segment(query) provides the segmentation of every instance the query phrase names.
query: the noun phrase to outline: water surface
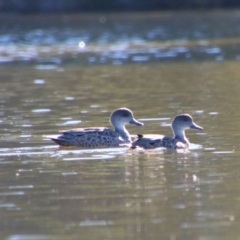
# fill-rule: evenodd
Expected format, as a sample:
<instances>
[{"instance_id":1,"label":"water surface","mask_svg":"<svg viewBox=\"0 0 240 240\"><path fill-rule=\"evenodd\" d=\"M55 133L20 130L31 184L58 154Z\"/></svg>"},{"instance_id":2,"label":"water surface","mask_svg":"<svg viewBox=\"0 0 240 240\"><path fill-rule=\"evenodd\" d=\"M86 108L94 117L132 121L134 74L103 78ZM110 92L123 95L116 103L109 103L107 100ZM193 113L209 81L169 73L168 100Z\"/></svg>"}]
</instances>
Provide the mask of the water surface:
<instances>
[{"instance_id":1,"label":"water surface","mask_svg":"<svg viewBox=\"0 0 240 240\"><path fill-rule=\"evenodd\" d=\"M183 239L239 239L239 156L238 109L240 104L239 89L240 30L238 26L240 15L238 11L227 12L195 13L166 13L102 15L14 16L1 16L0 39L1 62L0 69L0 132L1 140L0 157L1 171L0 208L1 212L0 231L1 238L9 240L42 239ZM124 106L132 109L136 118L144 122L144 127L128 126L130 133L158 133L171 135L170 122L177 113L190 113L196 122L205 129L201 132L190 130L186 132L191 142L202 146L185 154L168 151L134 151L127 148L93 149L60 149L46 137L61 130L75 127L110 126L108 118L112 110Z\"/></svg>"}]
</instances>

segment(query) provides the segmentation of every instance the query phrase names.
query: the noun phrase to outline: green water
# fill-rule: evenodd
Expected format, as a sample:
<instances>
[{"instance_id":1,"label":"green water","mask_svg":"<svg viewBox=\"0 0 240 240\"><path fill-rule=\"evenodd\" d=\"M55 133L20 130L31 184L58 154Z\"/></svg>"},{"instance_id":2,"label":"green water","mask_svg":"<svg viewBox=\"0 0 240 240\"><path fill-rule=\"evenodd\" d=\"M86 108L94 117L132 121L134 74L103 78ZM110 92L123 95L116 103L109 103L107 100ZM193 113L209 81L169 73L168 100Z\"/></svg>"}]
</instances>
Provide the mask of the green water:
<instances>
[{"instance_id":1,"label":"green water","mask_svg":"<svg viewBox=\"0 0 240 240\"><path fill-rule=\"evenodd\" d=\"M94 40L92 27L84 29L87 35L89 29L89 40L87 49L80 50L59 37L52 44L45 46L35 35L32 40L40 41L40 45L24 42L15 43L16 51L12 50L9 62L3 61L0 67L0 134L1 138L0 159L0 175L1 179L0 196L0 237L7 240L24 239L135 239L183 239L239 239L239 204L240 194L239 181L240 153L238 127L240 96L238 49L238 26L231 24L240 18L239 12L224 12L206 15L190 13L192 21L181 20L189 17L172 13L161 17L165 29L168 33L168 39L145 39L144 34L157 27L153 18L158 16L136 15L132 29L139 33L134 41L125 46L127 40L118 43L109 37L103 46L98 42L104 37L97 32ZM109 116L112 110L124 106L133 111L136 118L144 120L144 127L128 126L129 133L155 133L171 135L170 122L177 113L190 113L196 123L205 128L203 132L188 130L187 135L191 142L202 146L202 148L185 153L154 151L134 151L127 148L93 149L59 149L54 143L47 139L45 135L56 134L59 130L77 127L100 126L109 126ZM115 40L120 34L114 30L127 17L116 16L114 27L108 26L104 28ZM19 51L23 48L28 50L32 47L36 54L34 58L25 60L19 57ZM77 29L66 23L65 30L69 29L70 35L62 35L68 40ZM174 38L173 26L177 26L179 16L181 28ZM0 51L10 52L8 43L2 43ZM196 32L206 34L200 39L190 39ZM57 17L53 25L56 32L60 32L62 25L57 28ZM31 30L27 28L20 34L26 38ZM178 40L183 39L187 30L190 32L184 42ZM61 45L69 52L59 53ZM224 16L224 25L218 24L217 18L221 21ZM81 20L80 16L75 18L76 24ZM203 40L207 41L207 45L201 46ZM141 32L142 22L146 22ZM42 54L45 48L47 55ZM43 33L51 34L42 29Z\"/></svg>"}]
</instances>

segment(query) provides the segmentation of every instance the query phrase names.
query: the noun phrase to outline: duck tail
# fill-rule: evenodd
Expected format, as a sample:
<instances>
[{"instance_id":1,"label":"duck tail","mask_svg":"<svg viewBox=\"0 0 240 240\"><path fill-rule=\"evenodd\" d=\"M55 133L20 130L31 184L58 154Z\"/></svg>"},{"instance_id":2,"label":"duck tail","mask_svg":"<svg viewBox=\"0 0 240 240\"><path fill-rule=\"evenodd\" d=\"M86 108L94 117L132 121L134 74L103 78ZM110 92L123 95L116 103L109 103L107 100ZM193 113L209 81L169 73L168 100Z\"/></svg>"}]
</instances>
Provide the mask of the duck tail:
<instances>
[{"instance_id":1,"label":"duck tail","mask_svg":"<svg viewBox=\"0 0 240 240\"><path fill-rule=\"evenodd\" d=\"M70 146L65 140L58 138L51 138L51 140L58 144L58 145L63 146Z\"/></svg>"}]
</instances>

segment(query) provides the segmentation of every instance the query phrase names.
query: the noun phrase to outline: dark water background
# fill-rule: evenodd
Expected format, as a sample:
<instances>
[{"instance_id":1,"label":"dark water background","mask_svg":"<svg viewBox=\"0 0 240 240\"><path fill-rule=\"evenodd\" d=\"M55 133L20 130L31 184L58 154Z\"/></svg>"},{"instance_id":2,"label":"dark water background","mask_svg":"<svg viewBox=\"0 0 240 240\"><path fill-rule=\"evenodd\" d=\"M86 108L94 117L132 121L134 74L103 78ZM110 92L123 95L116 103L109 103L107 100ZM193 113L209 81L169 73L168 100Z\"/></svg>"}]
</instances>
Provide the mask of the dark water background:
<instances>
[{"instance_id":1,"label":"dark water background","mask_svg":"<svg viewBox=\"0 0 240 240\"><path fill-rule=\"evenodd\" d=\"M102 1L94 0L67 0L69 1L61 0L56 1L54 0L40 0L36 1L28 0L8 1L4 0L0 0L0 13L19 13L24 14L35 13L74 12L88 12L115 11L119 12L130 11L155 11L172 10L174 9L178 11L183 9L187 10L192 9L190 10L196 9L200 10L219 9L239 8L240 5L238 0L221 0L215 1L207 0L203 1L195 0L184 0L180 1L168 0L150 0L152 1L144 0L139 1L137 0L106 0Z\"/></svg>"},{"instance_id":2,"label":"dark water background","mask_svg":"<svg viewBox=\"0 0 240 240\"><path fill-rule=\"evenodd\" d=\"M1 138L0 159L0 212L0 235L3 240L48 239L183 239L211 240L216 239L238 239L240 235L239 225L240 193L239 181L240 171L239 131L240 79L239 61L240 57L240 12L234 11L200 13L195 12L103 15L78 15L0 16L0 134ZM188 112L192 115L196 123L204 127L204 132L187 131L187 135L191 142L201 145L200 149L193 150L189 153L181 153L154 151L138 152L122 148L100 149L60 149L45 137L50 134L55 134L61 129L92 126L109 126L108 118L112 110L124 106L132 109L136 118L144 121L145 127L128 126L130 133L158 133L172 135L169 125L175 114Z\"/></svg>"}]
</instances>

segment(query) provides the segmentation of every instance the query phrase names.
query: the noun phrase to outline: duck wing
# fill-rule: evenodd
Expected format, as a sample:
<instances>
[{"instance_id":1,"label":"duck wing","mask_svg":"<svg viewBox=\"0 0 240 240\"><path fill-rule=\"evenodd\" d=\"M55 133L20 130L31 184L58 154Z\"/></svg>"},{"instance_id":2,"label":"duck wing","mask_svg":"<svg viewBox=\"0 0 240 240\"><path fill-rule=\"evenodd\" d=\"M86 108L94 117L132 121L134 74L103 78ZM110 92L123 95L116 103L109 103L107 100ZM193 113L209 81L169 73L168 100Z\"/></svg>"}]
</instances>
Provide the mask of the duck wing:
<instances>
[{"instance_id":1,"label":"duck wing","mask_svg":"<svg viewBox=\"0 0 240 240\"><path fill-rule=\"evenodd\" d=\"M55 138L50 138L60 146L71 146L86 147L90 147L111 146L118 146L119 142L119 134L114 131L110 129L106 128L97 128L91 127L93 128L81 128L73 129L65 131L60 131L63 133L62 134Z\"/></svg>"},{"instance_id":2,"label":"duck wing","mask_svg":"<svg viewBox=\"0 0 240 240\"><path fill-rule=\"evenodd\" d=\"M142 135L138 134L137 139L133 142L131 147L134 148L139 147L147 149L151 149L159 147L164 147L163 144L163 140L164 136L163 135L151 134Z\"/></svg>"}]
</instances>

